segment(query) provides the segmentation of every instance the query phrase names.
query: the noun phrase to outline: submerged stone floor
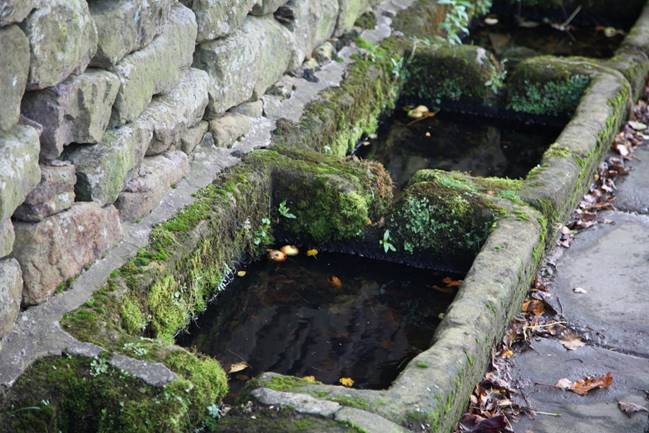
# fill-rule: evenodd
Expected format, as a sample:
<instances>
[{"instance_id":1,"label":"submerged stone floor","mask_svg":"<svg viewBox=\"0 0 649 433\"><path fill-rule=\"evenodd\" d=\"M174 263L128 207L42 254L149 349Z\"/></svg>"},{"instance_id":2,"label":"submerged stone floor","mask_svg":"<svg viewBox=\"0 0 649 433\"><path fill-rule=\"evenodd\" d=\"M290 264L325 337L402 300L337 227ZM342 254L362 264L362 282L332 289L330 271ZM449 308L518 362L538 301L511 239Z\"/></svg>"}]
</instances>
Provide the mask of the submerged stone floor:
<instances>
[{"instance_id":1,"label":"submerged stone floor","mask_svg":"<svg viewBox=\"0 0 649 433\"><path fill-rule=\"evenodd\" d=\"M514 426L515 433L553 433L567 431L576 433L649 432L649 418L644 410L627 417L618 407L619 401L635 403L645 408L649 407L649 330L647 319L649 315L648 281L649 277L649 144L645 143L638 148L632 162L630 175L618 185L615 204L617 210L600 213L599 220L607 223L596 225L577 234L570 248L561 253L555 262L550 257L550 266L555 268L551 289L557 298L561 316L582 335L586 345L569 352L556 339L539 338L531 344L533 348L513 358L512 378L520 394L537 413L534 419L524 416ZM613 382L609 388L597 390L583 396L552 387L561 378L577 379L586 376L598 376L612 372Z\"/></svg>"}]
</instances>

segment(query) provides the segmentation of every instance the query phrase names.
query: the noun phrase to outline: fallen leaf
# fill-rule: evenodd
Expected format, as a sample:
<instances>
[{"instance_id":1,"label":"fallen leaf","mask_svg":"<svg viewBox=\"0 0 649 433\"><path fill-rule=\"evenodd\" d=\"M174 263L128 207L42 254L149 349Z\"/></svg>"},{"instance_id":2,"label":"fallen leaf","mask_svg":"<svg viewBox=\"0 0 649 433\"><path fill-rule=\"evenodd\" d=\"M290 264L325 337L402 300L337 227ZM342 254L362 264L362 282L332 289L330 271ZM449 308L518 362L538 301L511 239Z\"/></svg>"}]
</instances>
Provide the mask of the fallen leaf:
<instances>
[{"instance_id":1,"label":"fallen leaf","mask_svg":"<svg viewBox=\"0 0 649 433\"><path fill-rule=\"evenodd\" d=\"M449 277L443 277L442 281L447 287L454 288L458 288L463 284L463 280L456 279Z\"/></svg>"},{"instance_id":2,"label":"fallen leaf","mask_svg":"<svg viewBox=\"0 0 649 433\"><path fill-rule=\"evenodd\" d=\"M488 25L492 26L498 24L499 20L497 18L493 17L488 17L486 18L485 18L484 22Z\"/></svg>"},{"instance_id":3,"label":"fallen leaf","mask_svg":"<svg viewBox=\"0 0 649 433\"><path fill-rule=\"evenodd\" d=\"M500 433L507 427L507 423L506 419L504 415L499 415L491 418L483 419L476 423L473 427L468 430L468 432L473 433Z\"/></svg>"},{"instance_id":4,"label":"fallen leaf","mask_svg":"<svg viewBox=\"0 0 649 433\"><path fill-rule=\"evenodd\" d=\"M282 262L286 261L287 258L286 254L281 251L277 250L269 250L268 253L268 257L271 261L278 262Z\"/></svg>"},{"instance_id":5,"label":"fallen leaf","mask_svg":"<svg viewBox=\"0 0 649 433\"><path fill-rule=\"evenodd\" d=\"M573 289L573 292L579 294L586 294L587 292L587 290L583 288L579 287L577 287Z\"/></svg>"},{"instance_id":6,"label":"fallen leaf","mask_svg":"<svg viewBox=\"0 0 649 433\"><path fill-rule=\"evenodd\" d=\"M328 277L328 281L330 285L337 289L339 289L341 288L343 284L341 279L337 276L336 275L332 275Z\"/></svg>"},{"instance_id":7,"label":"fallen leaf","mask_svg":"<svg viewBox=\"0 0 649 433\"><path fill-rule=\"evenodd\" d=\"M568 350L575 350L578 348L585 346L585 344L578 335L572 332L567 332L562 336L560 340L562 345Z\"/></svg>"},{"instance_id":8,"label":"fallen leaf","mask_svg":"<svg viewBox=\"0 0 649 433\"><path fill-rule=\"evenodd\" d=\"M231 365L228 371L228 374L232 374L235 373L240 372L249 368L251 366L244 361L240 362L238 362Z\"/></svg>"},{"instance_id":9,"label":"fallen leaf","mask_svg":"<svg viewBox=\"0 0 649 433\"><path fill-rule=\"evenodd\" d=\"M292 245L286 245L282 247L280 251L283 253L287 256L297 256L299 253L299 249L296 247Z\"/></svg>"},{"instance_id":10,"label":"fallen leaf","mask_svg":"<svg viewBox=\"0 0 649 433\"><path fill-rule=\"evenodd\" d=\"M527 313L532 313L535 315L539 316L543 314L545 310L544 303L539 300L528 300L523 303L522 310Z\"/></svg>"},{"instance_id":11,"label":"fallen leaf","mask_svg":"<svg viewBox=\"0 0 649 433\"><path fill-rule=\"evenodd\" d=\"M318 254L318 250L314 248L306 251L306 255L309 257L316 257Z\"/></svg>"},{"instance_id":12,"label":"fallen leaf","mask_svg":"<svg viewBox=\"0 0 649 433\"><path fill-rule=\"evenodd\" d=\"M310 375L308 376L304 376L303 379L304 380L307 382L312 383L316 383L316 379L315 376Z\"/></svg>"},{"instance_id":13,"label":"fallen leaf","mask_svg":"<svg viewBox=\"0 0 649 433\"><path fill-rule=\"evenodd\" d=\"M354 383L354 380L351 378L347 377L343 377L339 379L339 383L346 387L352 387Z\"/></svg>"},{"instance_id":14,"label":"fallen leaf","mask_svg":"<svg viewBox=\"0 0 649 433\"><path fill-rule=\"evenodd\" d=\"M635 121L629 121L628 124L631 128L637 131L643 131L647 129L647 125L641 122Z\"/></svg>"},{"instance_id":15,"label":"fallen leaf","mask_svg":"<svg viewBox=\"0 0 649 433\"><path fill-rule=\"evenodd\" d=\"M571 391L581 396L584 396L594 389L601 388L607 388L613 383L613 375L609 372L607 374L596 377L587 376L574 382L566 378L560 379L555 385L555 387L565 390Z\"/></svg>"},{"instance_id":16,"label":"fallen leaf","mask_svg":"<svg viewBox=\"0 0 649 433\"><path fill-rule=\"evenodd\" d=\"M649 412L647 408L638 404L632 402L618 401L618 406L621 411L626 415L630 417L639 412Z\"/></svg>"},{"instance_id":17,"label":"fallen leaf","mask_svg":"<svg viewBox=\"0 0 649 433\"><path fill-rule=\"evenodd\" d=\"M239 277L245 277L247 273L246 271L241 270L239 271L238 271L236 275Z\"/></svg>"}]
</instances>

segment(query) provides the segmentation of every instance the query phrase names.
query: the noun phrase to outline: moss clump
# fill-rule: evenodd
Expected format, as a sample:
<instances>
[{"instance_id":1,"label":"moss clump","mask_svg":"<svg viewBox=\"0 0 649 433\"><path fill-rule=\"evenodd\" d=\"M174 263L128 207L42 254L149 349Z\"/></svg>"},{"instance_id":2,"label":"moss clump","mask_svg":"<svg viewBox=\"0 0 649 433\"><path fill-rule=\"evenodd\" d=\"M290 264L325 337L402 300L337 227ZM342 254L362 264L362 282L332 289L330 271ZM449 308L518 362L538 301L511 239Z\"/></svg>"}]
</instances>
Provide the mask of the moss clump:
<instances>
[{"instance_id":1,"label":"moss clump","mask_svg":"<svg viewBox=\"0 0 649 433\"><path fill-rule=\"evenodd\" d=\"M490 232L495 218L492 205L480 194L472 191L472 185L451 185L446 181L432 180L412 184L404 192L387 219L387 226L392 234L395 242L405 251L411 254L419 254L423 253L446 260L452 258L462 262L471 261ZM446 180L456 184L457 180L452 178Z\"/></svg>"},{"instance_id":2,"label":"moss clump","mask_svg":"<svg viewBox=\"0 0 649 433\"><path fill-rule=\"evenodd\" d=\"M0 404L0 422L3 427L2 431L28 433L32 432L91 433L156 433L160 432L185 433L197 422L196 417L205 417L205 400L195 399L196 388L185 379L176 380L163 387L153 387L114 368L97 358L49 356L36 361L14 384ZM207 395L216 397L216 393L208 391Z\"/></svg>"},{"instance_id":3,"label":"moss clump","mask_svg":"<svg viewBox=\"0 0 649 433\"><path fill-rule=\"evenodd\" d=\"M146 326L146 320L138 304L129 296L125 296L122 300L120 307L120 314L122 321L122 325L129 334L136 334L143 331Z\"/></svg>"},{"instance_id":4,"label":"moss clump","mask_svg":"<svg viewBox=\"0 0 649 433\"><path fill-rule=\"evenodd\" d=\"M572 59L559 59L547 56L540 56L523 61L516 67L509 80L508 93L508 104L510 109L519 112L538 115L569 116L574 112L580 101L582 95L590 83L591 75L597 70L596 66L588 62Z\"/></svg>"},{"instance_id":5,"label":"moss clump","mask_svg":"<svg viewBox=\"0 0 649 433\"><path fill-rule=\"evenodd\" d=\"M295 216L292 220L275 213L278 230L294 240L315 243L346 240L359 237L372 219L377 219L385 213L392 200L392 186L390 176L381 165L371 162L345 161L313 152L302 152L298 153L285 149L286 157L274 152L259 153L256 158L273 159L273 202L272 209L276 210L279 204L285 202ZM289 157L298 155L303 157L298 160Z\"/></svg>"},{"instance_id":6,"label":"moss clump","mask_svg":"<svg viewBox=\"0 0 649 433\"><path fill-rule=\"evenodd\" d=\"M377 20L376 15L373 11L369 11L362 14L356 21L354 25L363 29L374 29L377 24Z\"/></svg>"},{"instance_id":7,"label":"moss clump","mask_svg":"<svg viewBox=\"0 0 649 433\"><path fill-rule=\"evenodd\" d=\"M493 90L488 84L494 82L494 76L502 68L491 54L483 48L468 45L456 46L443 44L424 47L417 47L416 53L408 65L409 80L404 86L402 95L408 100L430 103L437 106L462 100L467 102L476 101L482 104L488 104L495 96Z\"/></svg>"},{"instance_id":8,"label":"moss clump","mask_svg":"<svg viewBox=\"0 0 649 433\"><path fill-rule=\"evenodd\" d=\"M278 374L274 374L268 379L261 378L258 385L277 391L291 391L297 389L301 387L312 385L314 383L304 379L292 376L287 376Z\"/></svg>"}]
</instances>

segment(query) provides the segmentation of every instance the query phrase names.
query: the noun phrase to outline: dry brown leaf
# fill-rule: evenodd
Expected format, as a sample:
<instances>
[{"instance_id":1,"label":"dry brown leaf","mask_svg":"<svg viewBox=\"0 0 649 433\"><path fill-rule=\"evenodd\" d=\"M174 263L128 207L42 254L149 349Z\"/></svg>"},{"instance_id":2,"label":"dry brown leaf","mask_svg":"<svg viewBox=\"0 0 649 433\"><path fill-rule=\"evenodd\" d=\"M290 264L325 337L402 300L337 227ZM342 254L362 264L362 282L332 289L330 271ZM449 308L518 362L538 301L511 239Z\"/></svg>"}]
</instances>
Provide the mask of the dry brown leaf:
<instances>
[{"instance_id":1,"label":"dry brown leaf","mask_svg":"<svg viewBox=\"0 0 649 433\"><path fill-rule=\"evenodd\" d=\"M575 350L578 348L585 346L586 343L582 341L579 336L572 332L567 332L562 336L560 340L562 345L568 350Z\"/></svg>"},{"instance_id":2,"label":"dry brown leaf","mask_svg":"<svg viewBox=\"0 0 649 433\"><path fill-rule=\"evenodd\" d=\"M239 372L247 369L250 368L249 364L248 364L245 361L234 363L229 367L228 374L231 374Z\"/></svg>"},{"instance_id":3,"label":"dry brown leaf","mask_svg":"<svg viewBox=\"0 0 649 433\"><path fill-rule=\"evenodd\" d=\"M626 415L630 417L639 412L649 412L649 409L636 403L623 401L618 401L618 406L621 411Z\"/></svg>"},{"instance_id":4,"label":"dry brown leaf","mask_svg":"<svg viewBox=\"0 0 649 433\"><path fill-rule=\"evenodd\" d=\"M539 300L528 300L523 303L522 308L523 312L529 313L533 313L535 315L539 316L543 314L545 310L544 303Z\"/></svg>"},{"instance_id":5,"label":"dry brown leaf","mask_svg":"<svg viewBox=\"0 0 649 433\"><path fill-rule=\"evenodd\" d=\"M335 275L332 275L328 277L328 281L331 286L337 289L343 288L342 287L343 284L342 281L339 277Z\"/></svg>"},{"instance_id":6,"label":"dry brown leaf","mask_svg":"<svg viewBox=\"0 0 649 433\"><path fill-rule=\"evenodd\" d=\"M613 383L613 375L609 372L604 375L596 377L587 376L574 382L566 378L561 378L554 386L560 389L571 391L581 396L585 396L591 391L598 388L607 388Z\"/></svg>"}]
</instances>

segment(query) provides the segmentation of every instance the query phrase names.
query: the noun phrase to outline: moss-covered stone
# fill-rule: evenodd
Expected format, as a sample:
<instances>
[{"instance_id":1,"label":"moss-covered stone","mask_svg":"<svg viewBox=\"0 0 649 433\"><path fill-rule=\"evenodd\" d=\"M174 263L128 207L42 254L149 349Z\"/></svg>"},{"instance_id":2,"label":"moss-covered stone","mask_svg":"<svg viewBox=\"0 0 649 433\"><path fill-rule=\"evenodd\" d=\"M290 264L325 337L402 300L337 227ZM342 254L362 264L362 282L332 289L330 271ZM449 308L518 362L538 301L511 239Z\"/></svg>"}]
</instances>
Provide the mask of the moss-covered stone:
<instances>
[{"instance_id":1,"label":"moss-covered stone","mask_svg":"<svg viewBox=\"0 0 649 433\"><path fill-rule=\"evenodd\" d=\"M508 81L508 106L514 111L535 115L568 116L572 114L578 105L582 95L588 86L592 77L600 68L592 62L578 59L564 59L548 56L538 56L526 60L517 65Z\"/></svg>"},{"instance_id":2,"label":"moss-covered stone","mask_svg":"<svg viewBox=\"0 0 649 433\"><path fill-rule=\"evenodd\" d=\"M487 105L493 101L501 84L496 81L502 78L502 68L493 55L483 48L469 45L454 46L445 44L426 46L418 46L415 54L408 64L409 79L405 85L402 94L405 98L433 104L437 106L462 101L467 104L474 103Z\"/></svg>"},{"instance_id":3,"label":"moss-covered stone","mask_svg":"<svg viewBox=\"0 0 649 433\"><path fill-rule=\"evenodd\" d=\"M7 432L35 433L48 432L75 433L156 433L161 432L184 433L207 416L207 402L215 400L222 391L219 387L227 386L212 365L197 368L194 364L182 367L190 373L191 382L184 378L176 380L163 387L151 386L112 367L101 357L94 358L59 356L49 356L36 361L14 384L0 404L0 430ZM210 381L209 386L204 386L201 380Z\"/></svg>"},{"instance_id":4,"label":"moss-covered stone","mask_svg":"<svg viewBox=\"0 0 649 433\"><path fill-rule=\"evenodd\" d=\"M402 193L386 221L386 225L395 244L409 254L426 254L446 262L453 260L470 264L490 232L495 219L494 206L482 195L475 190L475 186L452 177L447 177L441 174L430 176L428 181L414 182Z\"/></svg>"}]
</instances>

